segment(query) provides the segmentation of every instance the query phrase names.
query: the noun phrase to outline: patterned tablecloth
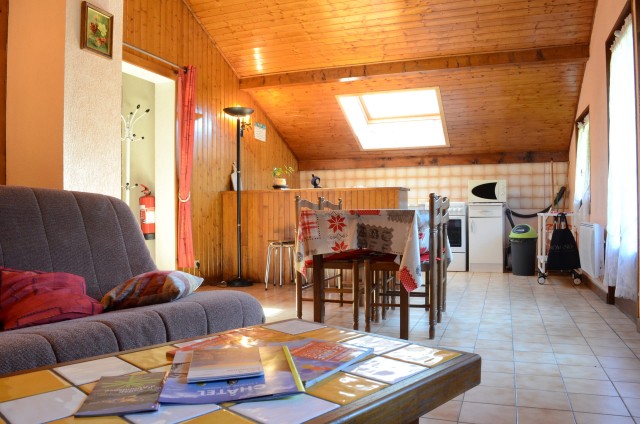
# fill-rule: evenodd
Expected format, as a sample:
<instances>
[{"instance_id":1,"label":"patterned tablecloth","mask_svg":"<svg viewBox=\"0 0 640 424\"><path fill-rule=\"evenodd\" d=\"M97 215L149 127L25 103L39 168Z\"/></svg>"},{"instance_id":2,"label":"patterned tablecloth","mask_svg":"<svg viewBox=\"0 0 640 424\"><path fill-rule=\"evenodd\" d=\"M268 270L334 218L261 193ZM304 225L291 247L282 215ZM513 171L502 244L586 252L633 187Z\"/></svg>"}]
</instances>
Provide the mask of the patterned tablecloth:
<instances>
[{"instance_id":1,"label":"patterned tablecloth","mask_svg":"<svg viewBox=\"0 0 640 424\"><path fill-rule=\"evenodd\" d=\"M356 249L366 249L378 252L397 254L396 261L399 265L399 279L407 291L412 291L421 285L420 256L428 251L429 233L429 210L384 209L362 210L324 210L320 211L304 209L301 212L298 229L296 251L296 270L305 276L306 268L313 264L313 255L335 253Z\"/></svg>"}]
</instances>

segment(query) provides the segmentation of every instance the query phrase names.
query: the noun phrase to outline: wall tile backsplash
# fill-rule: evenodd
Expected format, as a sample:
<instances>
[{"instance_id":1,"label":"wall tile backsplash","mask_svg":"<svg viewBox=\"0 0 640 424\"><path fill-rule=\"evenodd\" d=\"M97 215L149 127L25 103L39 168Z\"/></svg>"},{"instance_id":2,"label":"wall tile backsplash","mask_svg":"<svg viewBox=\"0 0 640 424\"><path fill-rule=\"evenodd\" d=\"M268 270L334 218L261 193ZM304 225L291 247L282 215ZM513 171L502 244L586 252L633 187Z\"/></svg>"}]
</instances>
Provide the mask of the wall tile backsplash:
<instances>
[{"instance_id":1,"label":"wall tile backsplash","mask_svg":"<svg viewBox=\"0 0 640 424\"><path fill-rule=\"evenodd\" d=\"M548 206L561 186L568 186L567 178L568 162L553 163L553 190L552 183L551 163L531 163L480 165L432 166L414 167L353 169L310 171L300 171L301 188L310 187L311 174L321 177L321 187L326 188L359 187L402 187L409 188L409 204L414 205L428 202L429 193L434 192L448 197L453 201L467 201L467 180L503 179L507 180L507 199L508 207L514 210L541 210ZM566 208L570 208L571 199L566 199Z\"/></svg>"}]
</instances>

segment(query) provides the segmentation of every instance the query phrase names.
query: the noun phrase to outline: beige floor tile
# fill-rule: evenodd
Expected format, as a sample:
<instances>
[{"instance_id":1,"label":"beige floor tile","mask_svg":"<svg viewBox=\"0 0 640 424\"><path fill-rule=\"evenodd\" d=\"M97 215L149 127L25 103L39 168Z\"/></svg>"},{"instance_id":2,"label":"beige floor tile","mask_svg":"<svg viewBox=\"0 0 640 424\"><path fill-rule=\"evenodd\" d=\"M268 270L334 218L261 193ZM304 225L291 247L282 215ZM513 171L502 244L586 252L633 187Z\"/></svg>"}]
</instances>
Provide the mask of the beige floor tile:
<instances>
[{"instance_id":1,"label":"beige floor tile","mask_svg":"<svg viewBox=\"0 0 640 424\"><path fill-rule=\"evenodd\" d=\"M518 424L540 424L544 423L563 424L575 424L573 414L569 411L522 407L518 407L517 413L518 417Z\"/></svg>"},{"instance_id":2,"label":"beige floor tile","mask_svg":"<svg viewBox=\"0 0 640 424\"><path fill-rule=\"evenodd\" d=\"M475 344L475 348L480 349L486 349L507 350L513 350L513 344L511 341L507 341L487 340L483 339L481 340L477 340Z\"/></svg>"},{"instance_id":3,"label":"beige floor tile","mask_svg":"<svg viewBox=\"0 0 640 424\"><path fill-rule=\"evenodd\" d=\"M550 342L543 343L525 342L514 342L514 351L537 352L549 352L549 353L553 352Z\"/></svg>"},{"instance_id":4,"label":"beige floor tile","mask_svg":"<svg viewBox=\"0 0 640 424\"><path fill-rule=\"evenodd\" d=\"M462 405L462 401L457 401L453 400L444 404L423 416L423 418L433 419L449 421L457 421L460 414L461 407Z\"/></svg>"},{"instance_id":5,"label":"beige floor tile","mask_svg":"<svg viewBox=\"0 0 640 424\"><path fill-rule=\"evenodd\" d=\"M420 417L419 420L419 424L448 424L457 423L457 421L449 421L445 420L435 419Z\"/></svg>"},{"instance_id":6,"label":"beige floor tile","mask_svg":"<svg viewBox=\"0 0 640 424\"><path fill-rule=\"evenodd\" d=\"M640 359L637 358L623 357L597 356L598 359L604 368L610 369L611 368L617 368L631 370L639 371L638 373L640 374Z\"/></svg>"},{"instance_id":7,"label":"beige floor tile","mask_svg":"<svg viewBox=\"0 0 640 424\"><path fill-rule=\"evenodd\" d=\"M517 389L517 403L518 407L526 407L546 409L571 410L568 399L566 394L561 392L552 392L540 390Z\"/></svg>"},{"instance_id":8,"label":"beige floor tile","mask_svg":"<svg viewBox=\"0 0 640 424\"><path fill-rule=\"evenodd\" d=\"M603 369L599 367L589 366L561 365L559 365L559 368L564 379L565 378L578 378L600 380L608 380L607 375Z\"/></svg>"},{"instance_id":9,"label":"beige floor tile","mask_svg":"<svg viewBox=\"0 0 640 424\"><path fill-rule=\"evenodd\" d=\"M574 378L564 378L565 387L568 393L575 393L599 395L610 396L619 396L613 384L609 381Z\"/></svg>"},{"instance_id":10,"label":"beige floor tile","mask_svg":"<svg viewBox=\"0 0 640 424\"><path fill-rule=\"evenodd\" d=\"M634 420L630 417L619 416L611 415L593 414L589 413L575 412L574 415L576 420L576 424L635 424Z\"/></svg>"},{"instance_id":11,"label":"beige floor tile","mask_svg":"<svg viewBox=\"0 0 640 424\"><path fill-rule=\"evenodd\" d=\"M613 384L619 393L623 398L640 398L640 383L620 382L614 382Z\"/></svg>"},{"instance_id":12,"label":"beige floor tile","mask_svg":"<svg viewBox=\"0 0 640 424\"><path fill-rule=\"evenodd\" d=\"M547 363L556 364L556 359L553 353L542 352L520 351L515 351L514 354L514 358L516 362L524 362L543 363Z\"/></svg>"},{"instance_id":13,"label":"beige floor tile","mask_svg":"<svg viewBox=\"0 0 640 424\"><path fill-rule=\"evenodd\" d=\"M582 345L565 343L552 343L552 348L555 354L564 354L587 355L593 355L594 353L591 347L586 344Z\"/></svg>"},{"instance_id":14,"label":"beige floor tile","mask_svg":"<svg viewBox=\"0 0 640 424\"><path fill-rule=\"evenodd\" d=\"M593 355L570 354L564 353L555 353L556 360L558 364L566 365L585 366L599 367L600 363L597 357Z\"/></svg>"},{"instance_id":15,"label":"beige floor tile","mask_svg":"<svg viewBox=\"0 0 640 424\"><path fill-rule=\"evenodd\" d=\"M545 390L553 392L565 392L565 386L563 380L560 376L545 376L525 374L518 374L516 377L516 386L518 389L522 389Z\"/></svg>"},{"instance_id":16,"label":"beige floor tile","mask_svg":"<svg viewBox=\"0 0 640 424\"><path fill-rule=\"evenodd\" d=\"M558 365L554 364L538 363L520 362L516 362L515 365L517 375L524 374L535 375L556 376L560 376L560 371Z\"/></svg>"},{"instance_id":17,"label":"beige floor tile","mask_svg":"<svg viewBox=\"0 0 640 424\"><path fill-rule=\"evenodd\" d=\"M569 393L568 395L573 409L574 411L579 412L598 413L606 415L614 415L629 416L629 413L621 398L617 397Z\"/></svg>"},{"instance_id":18,"label":"beige floor tile","mask_svg":"<svg viewBox=\"0 0 640 424\"><path fill-rule=\"evenodd\" d=\"M485 371L505 373L509 373L513 374L515 372L514 367L514 361L500 361L482 360L482 370Z\"/></svg>"},{"instance_id":19,"label":"beige floor tile","mask_svg":"<svg viewBox=\"0 0 640 424\"><path fill-rule=\"evenodd\" d=\"M468 402L463 402L459 419L459 423L480 424L516 424L516 410L515 406L496 405Z\"/></svg>"},{"instance_id":20,"label":"beige floor tile","mask_svg":"<svg viewBox=\"0 0 640 424\"><path fill-rule=\"evenodd\" d=\"M498 387L509 388L515 388L514 374L510 373L489 372L483 370L481 377L481 385L486 386Z\"/></svg>"},{"instance_id":21,"label":"beige floor tile","mask_svg":"<svg viewBox=\"0 0 640 424\"><path fill-rule=\"evenodd\" d=\"M613 382L629 382L640 383L640 372L637 372L619 368L605 368L605 372L609 379Z\"/></svg>"},{"instance_id":22,"label":"beige floor tile","mask_svg":"<svg viewBox=\"0 0 640 424\"><path fill-rule=\"evenodd\" d=\"M475 387L465 393L464 398L464 402L470 402L505 405L515 405L515 388L504 388L481 385L476 387Z\"/></svg>"},{"instance_id":23,"label":"beige floor tile","mask_svg":"<svg viewBox=\"0 0 640 424\"><path fill-rule=\"evenodd\" d=\"M484 360L505 361L514 361L514 353L512 350L490 349L481 349L475 348L474 352L480 355Z\"/></svg>"},{"instance_id":24,"label":"beige floor tile","mask_svg":"<svg viewBox=\"0 0 640 424\"><path fill-rule=\"evenodd\" d=\"M632 416L636 417L640 417L640 399L638 398L627 397L627 398L623 397L623 401L627 407Z\"/></svg>"}]
</instances>

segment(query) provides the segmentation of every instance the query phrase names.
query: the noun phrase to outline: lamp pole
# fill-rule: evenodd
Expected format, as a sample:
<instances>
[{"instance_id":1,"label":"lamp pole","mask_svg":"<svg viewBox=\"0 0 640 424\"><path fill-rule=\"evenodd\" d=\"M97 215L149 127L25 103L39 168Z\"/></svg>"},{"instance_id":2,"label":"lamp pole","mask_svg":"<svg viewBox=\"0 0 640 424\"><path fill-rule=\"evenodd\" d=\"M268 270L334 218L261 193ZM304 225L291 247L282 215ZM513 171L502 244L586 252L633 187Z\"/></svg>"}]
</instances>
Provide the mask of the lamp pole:
<instances>
[{"instance_id":1,"label":"lamp pole","mask_svg":"<svg viewBox=\"0 0 640 424\"><path fill-rule=\"evenodd\" d=\"M229 116L236 117L236 133L237 147L236 170L237 192L236 196L237 200L237 277L227 281L227 286L232 287L245 287L253 285L253 281L242 278L242 260L241 237L241 150L240 143L246 123L241 122L241 118L252 114L254 110L250 108L242 107L229 107L222 110Z\"/></svg>"}]
</instances>

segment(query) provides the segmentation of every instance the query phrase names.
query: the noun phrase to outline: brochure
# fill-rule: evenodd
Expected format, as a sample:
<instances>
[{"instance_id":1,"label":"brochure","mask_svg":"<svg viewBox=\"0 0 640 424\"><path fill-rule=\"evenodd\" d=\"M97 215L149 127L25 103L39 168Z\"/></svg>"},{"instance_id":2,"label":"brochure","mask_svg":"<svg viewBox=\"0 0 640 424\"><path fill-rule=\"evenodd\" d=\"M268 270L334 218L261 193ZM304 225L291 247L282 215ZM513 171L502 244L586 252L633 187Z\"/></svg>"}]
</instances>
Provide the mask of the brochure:
<instances>
[{"instance_id":1,"label":"brochure","mask_svg":"<svg viewBox=\"0 0 640 424\"><path fill-rule=\"evenodd\" d=\"M369 335L364 335L364 336L351 339L343 342L348 345L353 346L369 347L373 348L373 353L379 355L409 344L408 342L399 341L381 337Z\"/></svg>"},{"instance_id":2,"label":"brochure","mask_svg":"<svg viewBox=\"0 0 640 424\"><path fill-rule=\"evenodd\" d=\"M216 403L231 401L236 402L249 400L268 399L301 393L305 391L288 349L286 346L268 346L259 348L264 372L263 376L239 379L193 383L187 383L187 375L193 353L192 351L177 351L169 375L160 395L160 402L167 403L193 404Z\"/></svg>"},{"instance_id":3,"label":"brochure","mask_svg":"<svg viewBox=\"0 0 640 424\"><path fill-rule=\"evenodd\" d=\"M258 347L236 347L227 349L196 349L192 351L192 357L186 380L190 383L208 381L236 379L261 376L264 372Z\"/></svg>"},{"instance_id":4,"label":"brochure","mask_svg":"<svg viewBox=\"0 0 640 424\"><path fill-rule=\"evenodd\" d=\"M294 362L304 384L307 388L354 363L366 357L372 353L374 349L347 345L335 342L323 341L311 339L304 339L304 340L288 343Z\"/></svg>"},{"instance_id":5,"label":"brochure","mask_svg":"<svg viewBox=\"0 0 640 424\"><path fill-rule=\"evenodd\" d=\"M418 365L382 357L374 357L374 358L354 364L346 369L345 371L352 374L390 384L393 384L420 372L427 370L428 368Z\"/></svg>"},{"instance_id":6,"label":"brochure","mask_svg":"<svg viewBox=\"0 0 640 424\"><path fill-rule=\"evenodd\" d=\"M109 415L120 415L139 412L152 411L157 411L159 407L159 398L166 376L166 372L154 372L152 373L102 377L98 382L75 414L75 416L82 417Z\"/></svg>"},{"instance_id":7,"label":"brochure","mask_svg":"<svg viewBox=\"0 0 640 424\"><path fill-rule=\"evenodd\" d=\"M460 353L456 352L433 348L412 344L385 354L384 356L429 367L433 367L461 355Z\"/></svg>"}]
</instances>

